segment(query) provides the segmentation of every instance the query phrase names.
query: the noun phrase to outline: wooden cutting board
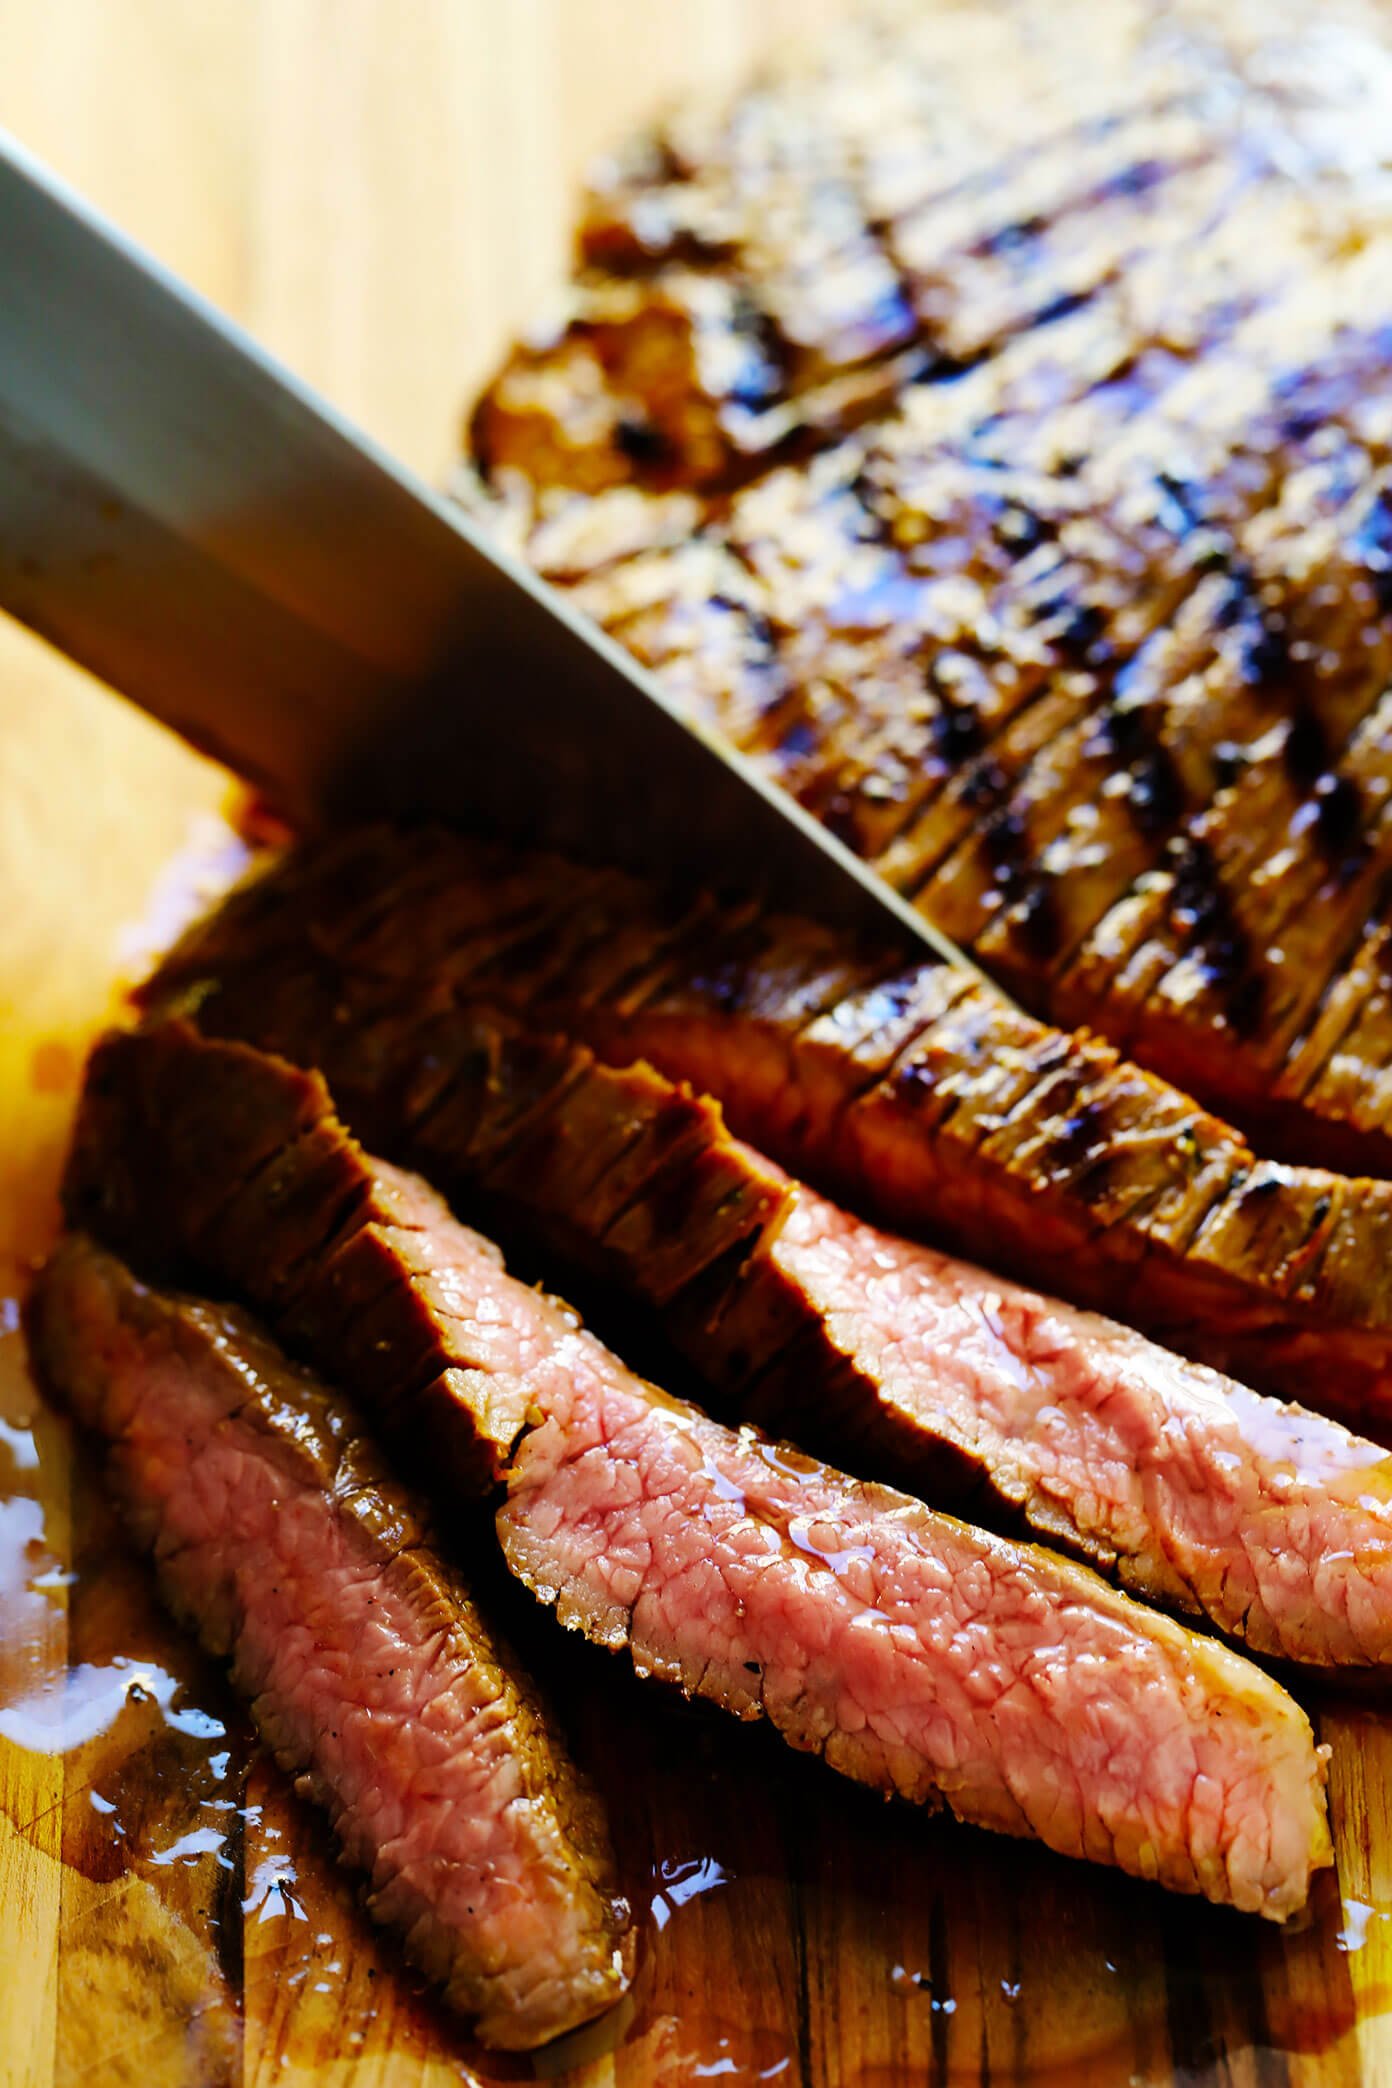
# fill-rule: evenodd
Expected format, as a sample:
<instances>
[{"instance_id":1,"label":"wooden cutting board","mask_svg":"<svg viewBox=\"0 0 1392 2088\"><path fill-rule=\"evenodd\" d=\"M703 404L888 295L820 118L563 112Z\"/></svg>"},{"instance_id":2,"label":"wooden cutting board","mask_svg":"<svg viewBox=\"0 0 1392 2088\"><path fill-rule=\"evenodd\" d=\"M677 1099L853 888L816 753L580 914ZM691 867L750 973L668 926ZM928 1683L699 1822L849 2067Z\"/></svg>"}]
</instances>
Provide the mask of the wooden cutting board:
<instances>
[{"instance_id":1,"label":"wooden cutting board","mask_svg":"<svg viewBox=\"0 0 1392 2088\"><path fill-rule=\"evenodd\" d=\"M535 1621L536 1655L551 1667L580 1751L607 1789L642 1926L643 1967L619 2020L537 2065L488 2063L432 2005L362 1920L315 1824L258 1755L220 1681L166 1622L112 1526L81 1454L29 1384L16 1317L26 1267L51 1235L55 1176L87 1036L197 890L231 874L237 853L219 816L225 780L17 631L0 626L0 2088L299 2082L357 2087L533 2077L634 2088L709 2080L866 2088L925 2082L1169 2083L1392 2083L1392 1711L1324 1706L1339 1862L1303 1931L1292 1936L876 1802L754 1732L671 1703ZM710 0L686 10L622 0L0 0L0 119L410 461L433 474L448 464L459 403L562 269L573 183L582 161L675 89L736 78L775 36L812 32L839 0Z\"/></svg>"}]
</instances>

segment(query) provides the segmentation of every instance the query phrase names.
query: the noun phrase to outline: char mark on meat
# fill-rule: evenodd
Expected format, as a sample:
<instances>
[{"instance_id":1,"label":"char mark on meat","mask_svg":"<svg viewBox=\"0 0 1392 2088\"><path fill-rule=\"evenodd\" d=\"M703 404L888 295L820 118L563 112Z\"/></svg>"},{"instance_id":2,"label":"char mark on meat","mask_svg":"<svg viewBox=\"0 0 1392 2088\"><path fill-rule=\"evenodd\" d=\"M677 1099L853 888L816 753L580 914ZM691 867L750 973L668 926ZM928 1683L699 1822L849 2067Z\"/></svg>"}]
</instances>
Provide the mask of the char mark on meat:
<instances>
[{"instance_id":1,"label":"char mark on meat","mask_svg":"<svg viewBox=\"0 0 1392 2088\"><path fill-rule=\"evenodd\" d=\"M974 1528L883 1487L861 1484L746 1427L735 1432L639 1380L559 1303L509 1277L490 1244L458 1224L425 1184L404 1182L337 1132L358 1166L409 1196L422 1249L385 1239L399 1285L448 1304L456 1396L439 1409L443 1425L474 1441L467 1407L525 1415L504 1456L498 1531L509 1566L572 1628L631 1657L635 1666L747 1717L764 1714L790 1743L871 1787L954 1810L963 1818L1281 1919L1305 1900L1311 1870L1328 1860L1319 1761L1305 1717L1275 1684L1228 1650L1142 1608L1081 1565ZM247 1048L202 1044L186 1031L110 1044L103 1102L107 1138L120 1135L112 1052L208 1055L251 1068ZM273 1224L261 1269L239 1260L236 1275L307 1348L327 1343L323 1324L305 1324L278 1282ZM376 1409L395 1433L411 1422L389 1348L375 1387ZM82 1144L68 1193L84 1209L98 1148ZM91 1209L111 1225L140 1222L131 1204L92 1196ZM216 1216L199 1237L199 1267L217 1263L220 1231ZM294 1070L264 1060L263 1079L296 1086ZM1193 1805L1195 1782L1214 1802Z\"/></svg>"}]
</instances>

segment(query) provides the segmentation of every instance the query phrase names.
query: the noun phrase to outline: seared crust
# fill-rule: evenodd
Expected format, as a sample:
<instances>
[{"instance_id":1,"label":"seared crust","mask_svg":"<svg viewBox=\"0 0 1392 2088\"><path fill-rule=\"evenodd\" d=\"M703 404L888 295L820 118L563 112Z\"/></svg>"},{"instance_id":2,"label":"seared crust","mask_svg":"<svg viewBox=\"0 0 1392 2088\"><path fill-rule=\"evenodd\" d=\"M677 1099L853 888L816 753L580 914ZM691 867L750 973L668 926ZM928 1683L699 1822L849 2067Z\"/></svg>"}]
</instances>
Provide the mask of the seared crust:
<instances>
[{"instance_id":1,"label":"seared crust","mask_svg":"<svg viewBox=\"0 0 1392 2088\"><path fill-rule=\"evenodd\" d=\"M660 1308L668 1334L723 1393L727 1408L879 1478L904 1481L936 1503L969 1497L984 1516L1086 1558L1138 1596L1199 1616L1255 1651L1342 1670L1392 1668L1392 1458L1300 1406L1281 1406L1187 1363L1127 1329L865 1225L784 1177L727 1133L713 1104L686 1109L687 1145L677 1165L635 1165L682 1097L649 1068L610 1069L578 1051L510 1149L473 1139L491 1085L508 1090L510 1061L553 1062L547 1041L474 1009L474 1040L494 1025L492 1051L456 1056L438 1027L431 1043L453 1099L445 1120L378 1122L398 1153L429 1143L432 1170L470 1210L499 1205L544 1257L595 1270L628 1297ZM70 1214L195 1281L248 1296L297 1350L360 1392L432 1485L453 1492L511 1478L537 1399L528 1371L493 1368L470 1305L481 1275L503 1282L495 1249L457 1223L425 1184L366 1154L336 1114L322 1080L279 1057L172 1022L106 1037L94 1055L65 1189ZM694 1251L720 1207L746 1214L744 1234L711 1259ZM198 1190L216 1168L231 1189L215 1214ZM407 1087L405 1058L379 1065L391 1093Z\"/></svg>"},{"instance_id":2,"label":"seared crust","mask_svg":"<svg viewBox=\"0 0 1392 2088\"><path fill-rule=\"evenodd\" d=\"M721 1102L734 1132L860 1211L1140 1326L1168 1345L1262 1389L1339 1411L1378 1434L1392 1411L1392 1186L1258 1159L1236 1131L1096 1038L1064 1034L1012 1009L988 988L942 965L853 950L812 926L700 905L666 909L620 875L483 848L445 833L374 828L300 848L186 937L145 991L151 1005L196 1008L199 1025L321 1066L368 1141L394 1146L409 1121L411 1159L447 1178L456 1132L428 1084L520 1023L550 1042L529 1047L563 1067L578 1041L617 1070L641 1060ZM706 1265L747 1237L760 1209L720 1194L712 1204L714 1229L670 1241L673 1277ZM498 1132L498 1182L511 1149L524 1172L545 1148L544 1080L515 1122L538 1130L534 1147ZM496 1114L518 1084L512 1069L488 1090ZM550 1091L583 1098L558 1075Z\"/></svg>"},{"instance_id":3,"label":"seared crust","mask_svg":"<svg viewBox=\"0 0 1392 2088\"><path fill-rule=\"evenodd\" d=\"M1303 1711L1270 1679L1226 1649L1130 1601L1084 1567L1032 1546L989 1535L881 1486L864 1486L746 1427L734 1432L640 1381L559 1303L509 1278L489 1244L456 1223L434 1193L365 1158L329 1116L318 1127L410 1203L468 1372L457 1402L441 1410L453 1431L468 1435L465 1405L514 1408L523 1389L527 1424L509 1451L498 1532L511 1569L572 1628L740 1717L767 1716L788 1742L860 1781L973 1821L1281 1920L1304 1903L1312 1871L1330 1861L1323 1795L1324 1764ZM249 1095L298 1082L293 1069L178 1029L107 1046L105 1137L145 1145L152 1202L163 1190L157 1163L181 1134L178 1104L207 1062L246 1079ZM164 1071L172 1112L158 1127L123 1120L113 1102L143 1060ZM276 1201L267 1200L260 1259L238 1262L237 1281L296 1319L279 1282ZM376 1411L410 1432L410 1370L389 1343L374 1374ZM419 1259L384 1231L380 1250L406 1288L429 1290ZM79 1203L98 1181L99 1148L87 1138L68 1193ZM345 1300L349 1338L374 1354L370 1310ZM105 1216L139 1224L133 1206L111 1202ZM216 1222L196 1250L217 1264ZM301 1333L309 1345L333 1344L322 1324Z\"/></svg>"},{"instance_id":4,"label":"seared crust","mask_svg":"<svg viewBox=\"0 0 1392 2088\"><path fill-rule=\"evenodd\" d=\"M670 690L877 866L1040 1018L1090 1028L1237 1124L1271 1156L1392 1174L1386 955L1392 875L1392 587L1392 414L1387 387L1392 256L1380 141L1356 79L1364 21L1348 29L1348 64L1321 73L1300 11L1116 6L1012 9L887 10L725 112L683 116L598 181L586 207L572 312L553 343L533 342L495 381L473 417L474 461L498 497L494 517L536 564L661 676ZM1029 92L1002 84L1027 61Z\"/></svg>"}]
</instances>

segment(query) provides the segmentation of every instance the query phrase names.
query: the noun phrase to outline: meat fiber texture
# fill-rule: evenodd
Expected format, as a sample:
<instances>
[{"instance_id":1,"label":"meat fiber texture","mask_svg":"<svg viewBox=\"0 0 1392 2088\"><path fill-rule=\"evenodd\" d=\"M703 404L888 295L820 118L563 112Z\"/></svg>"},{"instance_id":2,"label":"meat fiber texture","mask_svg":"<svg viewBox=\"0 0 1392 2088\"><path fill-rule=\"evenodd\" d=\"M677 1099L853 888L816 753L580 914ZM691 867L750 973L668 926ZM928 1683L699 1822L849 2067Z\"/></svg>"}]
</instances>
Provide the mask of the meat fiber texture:
<instances>
[{"instance_id":1,"label":"meat fiber texture","mask_svg":"<svg viewBox=\"0 0 1392 2088\"><path fill-rule=\"evenodd\" d=\"M205 1039L181 1021L105 1036L92 1055L65 1182L68 1215L159 1272L248 1299L326 1374L374 1404L407 1456L454 1493L483 1493L501 1477L528 1410L526 1382L478 1371L473 1360L476 1332L461 1315L449 1250L460 1229L440 1235L444 1208L423 1182L365 1154L337 1117L323 1075L240 1043ZM719 1132L718 1113L653 1076L611 1080L624 1099L619 1138L605 1138L603 1116L582 1106L553 1167L525 1166L518 1180L547 1180L575 1238L603 1236L624 1261L643 1268L660 1296L673 1295L722 1254L745 1251L788 1195L786 1180ZM538 1065L545 1070L541 1093L575 1087L585 1055L522 1038L516 1054L488 1049L457 1085L462 1116L447 1107L442 1120L462 1136L465 1119L487 1148L487 1123L532 1092ZM497 1252L473 1234L479 1252Z\"/></svg>"},{"instance_id":2,"label":"meat fiber texture","mask_svg":"<svg viewBox=\"0 0 1392 2088\"><path fill-rule=\"evenodd\" d=\"M647 1064L721 1102L733 1130L800 1176L871 1217L1140 1326L1160 1341L1261 1389L1333 1411L1373 1434L1392 1428L1392 1185L1261 1160L1234 1130L1094 1038L1065 1034L1018 1012L967 972L891 949L863 950L811 924L698 900L667 907L633 878L547 856L486 847L444 830L368 827L302 845L258 874L188 935L145 989L148 1005L190 1007L205 1030L242 1036L324 1070L365 1137L385 1149L409 1117L423 1167L441 1177L461 1133L447 1106L452 1074L495 1057L508 1019L551 1037L550 1056L509 1051L510 1077L489 1094L484 1131L532 1169L548 1158L522 1137L534 1099L574 1078L580 1044L616 1068Z\"/></svg>"},{"instance_id":3,"label":"meat fiber texture","mask_svg":"<svg viewBox=\"0 0 1392 2088\"><path fill-rule=\"evenodd\" d=\"M639 1384L577 1330L564 1372L518 1452L498 1526L508 1563L567 1623L601 1644L629 1648L635 1666L747 1717L765 1714L786 1740L862 1783L918 1801L943 1800L958 1817L1280 1920L1304 1903L1312 1870L1330 1860L1322 1797L1323 1773L1304 1714L1270 1679L1226 1649L1138 1606L1082 1567L970 1527L882 1486L864 1485L745 1430L735 1433Z\"/></svg>"},{"instance_id":4,"label":"meat fiber texture","mask_svg":"<svg viewBox=\"0 0 1392 2088\"><path fill-rule=\"evenodd\" d=\"M955 1456L959 1485L1016 1511L1036 1534L1090 1560L1137 1595L1197 1614L1259 1653L1332 1669L1392 1667L1392 1460L1383 1448L1304 1408L1271 1400L1170 1353L1130 1330L871 1227L803 1187L782 1227L745 1271L724 1313L687 1338L695 1351L746 1389L741 1411L931 1493Z\"/></svg>"},{"instance_id":5,"label":"meat fiber texture","mask_svg":"<svg viewBox=\"0 0 1392 2088\"><path fill-rule=\"evenodd\" d=\"M1322 1797L1323 1767L1304 1714L1276 1683L1226 1649L1142 1608L1082 1566L974 1528L886 1488L864 1485L747 1430L732 1431L638 1379L564 1307L507 1276L495 1251L419 1184L412 1211L430 1235L429 1262L450 1305L449 1338L462 1398L441 1411L466 1433L468 1398L527 1416L507 1457L498 1530L509 1566L570 1625L606 1647L628 1647L635 1666L749 1718L764 1713L789 1742L870 1786L923 1802L946 1802L960 1817L1280 1919L1304 1902L1312 1869L1330 1860ZM387 1368L377 1382L378 1405L389 1425L398 1388ZM157 1036L124 1040L126 1052L181 1050ZM108 1063L101 1104L108 1124L119 1106ZM261 1241L266 1270L282 1266L273 1229ZM198 1247L204 1269L217 1250L214 1224Z\"/></svg>"},{"instance_id":6,"label":"meat fiber texture","mask_svg":"<svg viewBox=\"0 0 1392 2088\"><path fill-rule=\"evenodd\" d=\"M400 1932L409 1953L496 2048L532 2048L602 2012L624 1991L631 1951L625 1906L614 1897L603 1817L551 1735L530 1689L430 1540L421 1512L385 1473L348 1407L287 1361L242 1313L150 1289L90 1240L71 1235L50 1261L36 1291L33 1332L43 1369L79 1418L107 1440L107 1477L173 1608L231 1668L269 1747L329 1813L345 1860L368 1876L371 1913Z\"/></svg>"},{"instance_id":7,"label":"meat fiber texture","mask_svg":"<svg viewBox=\"0 0 1392 2088\"><path fill-rule=\"evenodd\" d=\"M617 1072L499 1023L491 1050L449 1060L448 1109L420 1134L401 1116L392 1128L398 1148L421 1148L463 1196L490 1201L505 1184L509 1208L547 1253L582 1263L651 1307L737 1415L762 1421L808 1447L945 1504L966 1499L985 1520L1019 1526L1090 1561L1137 1595L1204 1618L1254 1651L1329 1670L1392 1668L1392 1460L1382 1448L1305 1409L1276 1402L1178 1357L1131 1330L870 1226L782 1175L648 1073ZM66 1185L71 1215L197 1282L237 1287L325 1369L377 1400L406 1451L455 1486L472 1487L502 1474L528 1408L525 1378L477 1372L475 1332L460 1318L451 1258L460 1233L431 1192L365 1153L337 1118L322 1075L172 1022L106 1038L92 1060ZM486 1091L524 1092L531 1102L517 1147L472 1135L486 1118ZM715 1268L702 1250L709 1182L744 1232ZM685 1129L677 1163L645 1173L633 1156L667 1151L650 1124L675 1108ZM548 1090L525 1085L513 1057L561 1069ZM684 1247L683 1282L673 1282L670 1238Z\"/></svg>"}]
</instances>

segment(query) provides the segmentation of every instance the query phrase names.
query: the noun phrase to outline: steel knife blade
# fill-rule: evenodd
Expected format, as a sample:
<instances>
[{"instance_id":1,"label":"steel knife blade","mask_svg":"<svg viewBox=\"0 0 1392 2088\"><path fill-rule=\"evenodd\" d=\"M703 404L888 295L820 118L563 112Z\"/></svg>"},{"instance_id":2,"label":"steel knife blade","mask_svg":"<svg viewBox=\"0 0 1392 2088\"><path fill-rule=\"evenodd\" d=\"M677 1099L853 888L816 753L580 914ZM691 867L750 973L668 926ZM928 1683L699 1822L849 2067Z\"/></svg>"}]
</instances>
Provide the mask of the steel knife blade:
<instances>
[{"instance_id":1,"label":"steel knife blade","mask_svg":"<svg viewBox=\"0 0 1392 2088\"><path fill-rule=\"evenodd\" d=\"M440 815L516 839L617 861L663 878L744 890L878 939L916 937L957 963L964 955L753 767L677 714L657 681L455 508L388 455L11 141L0 135L0 605L103 680L253 782L294 820L372 813Z\"/></svg>"}]
</instances>

